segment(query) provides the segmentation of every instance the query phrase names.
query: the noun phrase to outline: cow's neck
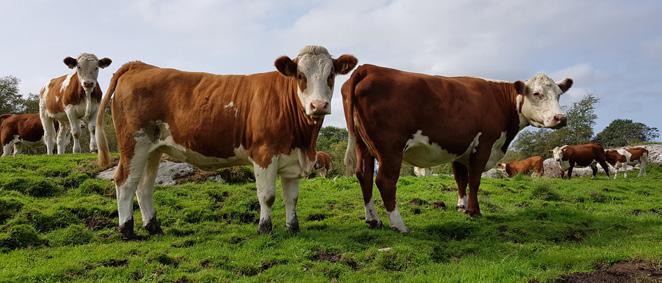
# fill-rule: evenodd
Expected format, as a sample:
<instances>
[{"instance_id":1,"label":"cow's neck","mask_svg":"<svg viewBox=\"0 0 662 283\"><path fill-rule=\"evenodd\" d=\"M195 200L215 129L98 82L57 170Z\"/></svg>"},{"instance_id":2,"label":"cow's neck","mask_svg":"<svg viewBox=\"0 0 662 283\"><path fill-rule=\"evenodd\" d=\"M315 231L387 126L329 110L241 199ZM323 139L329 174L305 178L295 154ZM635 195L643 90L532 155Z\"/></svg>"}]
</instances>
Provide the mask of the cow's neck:
<instances>
[{"instance_id":1,"label":"cow's neck","mask_svg":"<svg viewBox=\"0 0 662 283\"><path fill-rule=\"evenodd\" d=\"M528 123L521 113L522 99L521 95L518 95L513 83L497 82L493 83L498 85L498 92L501 99L497 100L502 104L499 109L504 109L501 111L505 111L504 116L507 120L504 124L506 128L502 130L506 132L506 140L502 147L502 151L506 152L508 147L515 137L524 127L528 126Z\"/></svg>"},{"instance_id":2,"label":"cow's neck","mask_svg":"<svg viewBox=\"0 0 662 283\"><path fill-rule=\"evenodd\" d=\"M299 148L306 151L310 150L314 153L317 138L323 122L323 119L315 120L305 114L305 110L299 99L297 94L298 88L296 80L294 78L288 77L288 93L286 101L289 115L288 121L293 127L292 148Z\"/></svg>"}]
</instances>

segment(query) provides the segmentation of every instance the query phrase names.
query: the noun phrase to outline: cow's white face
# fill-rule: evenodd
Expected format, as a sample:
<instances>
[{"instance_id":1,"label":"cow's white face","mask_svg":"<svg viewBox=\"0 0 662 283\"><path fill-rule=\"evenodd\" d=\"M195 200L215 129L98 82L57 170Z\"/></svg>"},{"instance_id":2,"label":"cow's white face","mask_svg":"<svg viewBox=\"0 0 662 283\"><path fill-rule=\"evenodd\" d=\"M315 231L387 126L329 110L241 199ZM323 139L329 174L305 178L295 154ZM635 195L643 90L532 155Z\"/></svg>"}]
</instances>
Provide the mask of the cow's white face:
<instances>
[{"instance_id":1,"label":"cow's white face","mask_svg":"<svg viewBox=\"0 0 662 283\"><path fill-rule=\"evenodd\" d=\"M333 59L325 48L320 46L306 46L300 51L298 56L293 60L286 56L282 56L275 61L275 66L282 75L295 77L297 82L297 94L306 114L316 119L320 118L331 113L331 101L333 93L335 77L338 74L346 74L354 68L357 63L357 59L350 55L343 55L336 59Z\"/></svg>"},{"instance_id":2,"label":"cow's white face","mask_svg":"<svg viewBox=\"0 0 662 283\"><path fill-rule=\"evenodd\" d=\"M565 146L561 147L556 147L552 150L553 158L554 160L558 162L562 162L563 156L563 150Z\"/></svg>"},{"instance_id":3,"label":"cow's white face","mask_svg":"<svg viewBox=\"0 0 662 283\"><path fill-rule=\"evenodd\" d=\"M544 74L540 73L535 76L524 83L520 81L515 82L515 86L519 95L517 103L521 113L530 125L542 128L552 128L556 129L564 127L567 123L566 114L561 110L559 102L560 95L564 93L572 86L573 82L571 79L566 79L560 83L556 83Z\"/></svg>"},{"instance_id":4,"label":"cow's white face","mask_svg":"<svg viewBox=\"0 0 662 283\"><path fill-rule=\"evenodd\" d=\"M99 68L104 68L108 66L112 63L112 60L108 58L99 59L93 54L83 53L76 59L70 57L66 57L63 62L70 68L75 70L82 88L85 90L86 94L90 95L96 86L99 70Z\"/></svg>"}]
</instances>

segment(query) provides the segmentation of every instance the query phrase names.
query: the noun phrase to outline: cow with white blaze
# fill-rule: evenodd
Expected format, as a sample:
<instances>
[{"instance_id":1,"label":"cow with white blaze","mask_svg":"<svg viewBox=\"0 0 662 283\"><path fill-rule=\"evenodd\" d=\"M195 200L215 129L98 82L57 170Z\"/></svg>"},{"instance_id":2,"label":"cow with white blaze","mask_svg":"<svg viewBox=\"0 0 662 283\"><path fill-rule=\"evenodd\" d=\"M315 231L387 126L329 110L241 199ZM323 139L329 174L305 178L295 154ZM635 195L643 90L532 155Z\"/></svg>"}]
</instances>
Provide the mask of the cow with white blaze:
<instances>
[{"instance_id":1,"label":"cow with white blaze","mask_svg":"<svg viewBox=\"0 0 662 283\"><path fill-rule=\"evenodd\" d=\"M116 187L120 233L126 238L134 237L132 196L137 195L143 225L150 234L161 233L152 199L156 174L162 154L207 169L252 164L255 174L258 200L260 205L259 233L268 233L272 230L271 209L275 199L275 181L280 175L286 212L286 227L291 231L299 231L296 210L300 178L308 176L315 162L316 140L325 115L329 114L335 75L349 73L358 61L352 55L343 55L335 59L322 46L305 46L293 60L284 55L274 61L277 71L247 75L219 75L162 68L140 62L131 62L124 65L114 74L107 92L101 103L97 121L100 165L104 167L110 163L108 147L103 129L103 111L113 96L112 113L120 156L114 179Z\"/></svg>"},{"instance_id":2,"label":"cow with white blaze","mask_svg":"<svg viewBox=\"0 0 662 283\"><path fill-rule=\"evenodd\" d=\"M46 145L48 154L53 154L57 133L57 154L63 154L69 142L70 134L73 138L73 153L81 153L80 141L81 125L85 125L90 133L89 149L94 152L97 148L95 138L96 116L99 102L102 96L101 89L97 81L99 69L108 67L112 61L108 58L99 59L94 54L84 53L75 59L71 57L67 57L63 60L65 65L75 70L68 75L52 79L40 92L39 103L40 118L44 129L44 141ZM60 125L56 132L55 121Z\"/></svg>"},{"instance_id":3,"label":"cow with white blaze","mask_svg":"<svg viewBox=\"0 0 662 283\"><path fill-rule=\"evenodd\" d=\"M447 77L413 73L371 65L362 65L355 70L350 78L342 87L342 92L349 137L345 160L347 168L354 168L362 189L365 206L366 221L371 228L381 226L372 197L374 158L378 160L380 166L375 180L390 219L390 226L402 232L408 231L399 213L396 203L396 186L402 162L419 167L430 167L451 162L458 189L458 209L473 216L481 214L477 196L480 183L481 173L493 167L504 155L509 145L519 131L529 125L548 128L559 128L566 125L567 119L559 104L559 97L571 87L573 80L567 79L557 84L544 74L538 74L527 81L505 82L469 77ZM471 188L467 199L466 190L467 184Z\"/></svg>"}]
</instances>

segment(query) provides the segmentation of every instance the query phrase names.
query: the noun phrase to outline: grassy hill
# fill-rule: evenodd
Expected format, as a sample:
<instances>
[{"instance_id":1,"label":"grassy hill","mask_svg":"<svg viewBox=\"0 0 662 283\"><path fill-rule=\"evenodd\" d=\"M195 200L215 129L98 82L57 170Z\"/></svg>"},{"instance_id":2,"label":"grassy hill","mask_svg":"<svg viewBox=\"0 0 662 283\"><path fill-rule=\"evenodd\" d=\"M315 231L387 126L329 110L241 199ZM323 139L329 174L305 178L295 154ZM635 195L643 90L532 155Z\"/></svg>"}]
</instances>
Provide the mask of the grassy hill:
<instances>
[{"instance_id":1,"label":"grassy hill","mask_svg":"<svg viewBox=\"0 0 662 283\"><path fill-rule=\"evenodd\" d=\"M254 184L189 183L170 187L158 187L155 193L155 203L165 234L140 241L123 242L116 230L116 209L114 186L109 182L94 179L93 155L66 155L62 156L27 156L0 158L0 281L176 281L180 282L255 281L388 281L496 281L500 282L549 281L571 272L586 271L618 261L638 259L662 263L662 169L650 168L648 177L612 180L581 178L567 180L518 177L508 180L484 180L480 195L483 217L472 219L454 210L456 195L453 177L402 177L399 182L399 206L405 222L413 232L403 235L387 229L369 230L363 222L363 206L359 187L354 178L313 179L302 182L298 213L302 231L294 236L284 229L285 216L280 190L274 208L274 234L257 236L258 205ZM382 221L388 222L382 204L378 201ZM135 204L137 227L141 227L139 211ZM147 236L143 228L137 228L137 233Z\"/></svg>"}]
</instances>

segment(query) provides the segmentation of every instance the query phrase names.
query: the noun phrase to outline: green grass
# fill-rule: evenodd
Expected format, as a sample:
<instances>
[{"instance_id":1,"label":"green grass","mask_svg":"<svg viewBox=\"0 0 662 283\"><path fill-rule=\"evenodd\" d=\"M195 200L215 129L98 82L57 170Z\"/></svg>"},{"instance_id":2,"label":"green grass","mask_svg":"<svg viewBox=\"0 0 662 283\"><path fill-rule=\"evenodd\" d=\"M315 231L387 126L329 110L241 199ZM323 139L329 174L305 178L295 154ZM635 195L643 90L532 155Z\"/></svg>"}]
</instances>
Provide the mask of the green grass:
<instances>
[{"instance_id":1,"label":"green grass","mask_svg":"<svg viewBox=\"0 0 662 283\"><path fill-rule=\"evenodd\" d=\"M240 184L194 183L156 188L155 203L165 234L140 241L122 242L116 229L116 207L113 184L94 179L93 155L68 155L63 156L26 156L0 159L0 281L190 281L194 282L241 281L372 281L521 282L530 280L549 281L564 273L593 270L598 265L627 259L662 260L662 170L657 167L650 168L648 177L612 180L583 178L568 180L519 177L508 180L483 179L480 200L483 217L472 219L455 211L456 193L452 177L400 178L398 197L401 214L412 232L404 235L387 229L369 230L364 223L361 193L355 178L321 179L304 180L301 184L298 213L302 231L294 236L284 229L284 210L279 188L274 210L274 232L270 235L257 235L258 204L253 183ZM140 223L139 211L136 206L137 233L147 235ZM388 222L382 203L377 201L382 221ZM438 201L444 201L448 209L435 208Z\"/></svg>"}]
</instances>

